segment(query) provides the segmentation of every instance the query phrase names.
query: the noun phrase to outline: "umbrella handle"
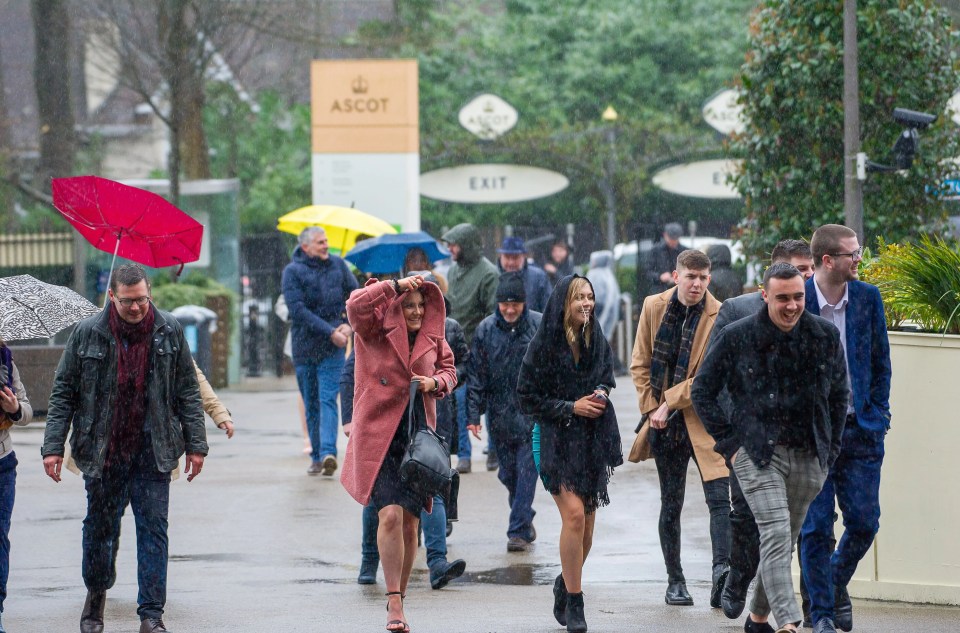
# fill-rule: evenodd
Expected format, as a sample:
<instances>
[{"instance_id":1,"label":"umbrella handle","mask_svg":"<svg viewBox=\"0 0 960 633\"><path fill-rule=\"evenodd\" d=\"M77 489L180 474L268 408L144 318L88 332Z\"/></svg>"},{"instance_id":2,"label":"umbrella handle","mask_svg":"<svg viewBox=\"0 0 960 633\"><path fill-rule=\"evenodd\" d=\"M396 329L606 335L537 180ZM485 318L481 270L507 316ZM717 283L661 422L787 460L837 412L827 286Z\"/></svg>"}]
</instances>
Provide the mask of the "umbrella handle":
<instances>
[{"instance_id":1,"label":"umbrella handle","mask_svg":"<svg viewBox=\"0 0 960 633\"><path fill-rule=\"evenodd\" d=\"M119 248L122 232L117 232L117 240L114 251L110 269L108 277L108 286L114 268ZM103 309L106 309L107 303L109 299L109 294L105 292L104 300Z\"/></svg>"},{"instance_id":2,"label":"umbrella handle","mask_svg":"<svg viewBox=\"0 0 960 633\"><path fill-rule=\"evenodd\" d=\"M184 268L185 264L183 261L177 258L173 258L177 260L176 261L180 262L179 267L175 275L175 276L179 278Z\"/></svg>"}]
</instances>

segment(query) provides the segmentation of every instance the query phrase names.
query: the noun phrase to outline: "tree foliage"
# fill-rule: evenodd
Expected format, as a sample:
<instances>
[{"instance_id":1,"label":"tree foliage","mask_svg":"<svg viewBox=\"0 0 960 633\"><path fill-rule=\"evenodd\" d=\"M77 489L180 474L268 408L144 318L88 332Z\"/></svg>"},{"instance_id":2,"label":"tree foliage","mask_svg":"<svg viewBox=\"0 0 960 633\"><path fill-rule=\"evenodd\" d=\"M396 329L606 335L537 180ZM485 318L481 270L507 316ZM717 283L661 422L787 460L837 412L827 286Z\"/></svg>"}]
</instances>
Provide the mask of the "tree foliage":
<instances>
[{"instance_id":1,"label":"tree foliage","mask_svg":"<svg viewBox=\"0 0 960 633\"><path fill-rule=\"evenodd\" d=\"M553 224L582 220L585 216L600 217L604 206L601 184L606 180L614 187L620 228L635 221L640 199L650 192L650 172L664 163L722 151L715 134L702 122L701 105L712 93L729 86L746 49L746 23L753 0L679 0L667 3L651 0L590 0L574 3L545 0L508 0L500 13L468 3L449 3L424 15L424 0L408 0L416 5L415 18L402 26L415 44L389 41L388 54L418 58L420 71L421 155L423 170L474 162L515 162L555 169L570 177L571 188L559 195L529 204L465 206L423 200L423 221L434 228L467 219L482 224ZM482 91L496 93L516 107L520 115L517 127L495 142L480 142L458 125L456 112ZM609 104L618 112L615 143L611 146L601 114ZM361 36L377 32L368 28Z\"/></svg>"},{"instance_id":2,"label":"tree foliage","mask_svg":"<svg viewBox=\"0 0 960 633\"><path fill-rule=\"evenodd\" d=\"M745 158L743 170L734 178L747 206L747 221L742 230L746 252L763 258L780 239L808 236L817 225L844 221L843 131L842 2L835 0L772 0L762 3L752 18L749 53L740 75L747 129L730 143L733 154ZM957 36L952 29L948 15L931 0L859 0L858 13L860 108L862 150L875 162L889 163L890 150L901 129L891 118L895 106L941 115L935 124L921 133L921 150L912 168L904 174L871 174L863 187L865 237L870 243L876 235L893 242L915 234L922 228L935 228L944 215L943 183L955 166L946 160L957 156L960 145L955 125L943 112L947 101L960 83L956 53Z\"/></svg>"},{"instance_id":3,"label":"tree foliage","mask_svg":"<svg viewBox=\"0 0 960 633\"><path fill-rule=\"evenodd\" d=\"M276 227L276 219L281 215L309 203L311 196L310 113L307 105L290 105L274 91L258 94L256 105L240 99L229 84L211 83L208 87L208 106L205 111L205 126L208 131L212 153L211 169L214 176L220 178L238 178L241 182L239 203L241 227L244 233L272 232Z\"/></svg>"}]
</instances>

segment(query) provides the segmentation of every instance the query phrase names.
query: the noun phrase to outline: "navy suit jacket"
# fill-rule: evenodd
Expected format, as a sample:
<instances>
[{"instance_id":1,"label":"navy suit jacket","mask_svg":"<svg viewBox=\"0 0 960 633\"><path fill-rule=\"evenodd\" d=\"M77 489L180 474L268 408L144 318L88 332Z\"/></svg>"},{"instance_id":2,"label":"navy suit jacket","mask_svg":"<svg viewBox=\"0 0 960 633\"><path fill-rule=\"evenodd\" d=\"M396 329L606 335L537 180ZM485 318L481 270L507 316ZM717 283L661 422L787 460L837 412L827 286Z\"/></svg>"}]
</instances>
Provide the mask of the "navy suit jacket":
<instances>
[{"instance_id":1,"label":"navy suit jacket","mask_svg":"<svg viewBox=\"0 0 960 633\"><path fill-rule=\"evenodd\" d=\"M883 304L879 291L875 286L859 281L849 281L848 286L848 302L845 318L846 355L855 411L859 426L881 440L890 426L889 396L891 372L889 344ZM813 277L806 282L806 309L816 315L821 314Z\"/></svg>"}]
</instances>

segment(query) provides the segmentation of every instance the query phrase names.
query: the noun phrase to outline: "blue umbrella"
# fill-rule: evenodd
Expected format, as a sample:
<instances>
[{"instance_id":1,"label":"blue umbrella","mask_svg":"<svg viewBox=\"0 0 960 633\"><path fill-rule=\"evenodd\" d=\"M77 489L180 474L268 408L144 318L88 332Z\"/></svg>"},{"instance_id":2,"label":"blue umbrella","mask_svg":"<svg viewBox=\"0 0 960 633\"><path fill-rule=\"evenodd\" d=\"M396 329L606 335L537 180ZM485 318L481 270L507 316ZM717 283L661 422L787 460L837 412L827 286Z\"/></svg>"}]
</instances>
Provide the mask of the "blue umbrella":
<instances>
[{"instance_id":1,"label":"blue umbrella","mask_svg":"<svg viewBox=\"0 0 960 633\"><path fill-rule=\"evenodd\" d=\"M396 272L401 271L408 252L415 247L423 250L431 263L450 257L450 252L426 232L420 231L411 233L386 234L358 242L344 258L362 271L374 273Z\"/></svg>"}]
</instances>

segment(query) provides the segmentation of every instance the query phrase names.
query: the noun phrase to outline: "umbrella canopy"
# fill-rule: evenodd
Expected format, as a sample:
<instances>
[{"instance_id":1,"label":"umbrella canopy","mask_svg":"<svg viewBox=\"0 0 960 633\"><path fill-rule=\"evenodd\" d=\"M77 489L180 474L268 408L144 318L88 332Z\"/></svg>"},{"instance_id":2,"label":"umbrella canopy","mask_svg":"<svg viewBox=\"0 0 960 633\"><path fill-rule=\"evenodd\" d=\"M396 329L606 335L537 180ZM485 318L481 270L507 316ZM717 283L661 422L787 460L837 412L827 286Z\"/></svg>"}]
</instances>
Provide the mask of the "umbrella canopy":
<instances>
[{"instance_id":1,"label":"umbrella canopy","mask_svg":"<svg viewBox=\"0 0 960 633\"><path fill-rule=\"evenodd\" d=\"M79 294L67 288L42 282L28 275L20 275L0 279L0 337L7 341L40 338L49 338L61 330L99 311L97 307Z\"/></svg>"},{"instance_id":2,"label":"umbrella canopy","mask_svg":"<svg viewBox=\"0 0 960 633\"><path fill-rule=\"evenodd\" d=\"M291 212L279 218L277 230L298 235L304 229L311 226L319 226L325 230L331 248L345 253L353 249L359 237L364 235L374 237L385 234L394 234L398 231L384 220L352 208L327 205L310 205Z\"/></svg>"},{"instance_id":3,"label":"umbrella canopy","mask_svg":"<svg viewBox=\"0 0 960 633\"><path fill-rule=\"evenodd\" d=\"M420 248L425 252L431 263L450 257L450 252L425 231L408 233L387 234L360 242L344 257L362 271L382 273L387 272L396 272L402 270L407 253L413 248Z\"/></svg>"},{"instance_id":4,"label":"umbrella canopy","mask_svg":"<svg viewBox=\"0 0 960 633\"><path fill-rule=\"evenodd\" d=\"M94 247L154 268L190 263L199 259L203 230L201 224L157 194L95 176L83 176L67 178L54 178L52 184L54 206Z\"/></svg>"}]
</instances>

